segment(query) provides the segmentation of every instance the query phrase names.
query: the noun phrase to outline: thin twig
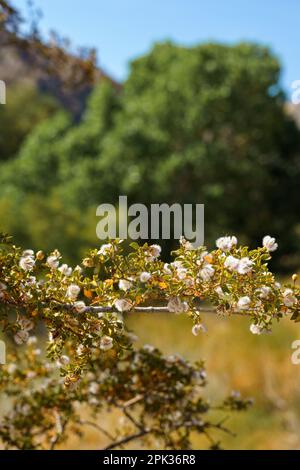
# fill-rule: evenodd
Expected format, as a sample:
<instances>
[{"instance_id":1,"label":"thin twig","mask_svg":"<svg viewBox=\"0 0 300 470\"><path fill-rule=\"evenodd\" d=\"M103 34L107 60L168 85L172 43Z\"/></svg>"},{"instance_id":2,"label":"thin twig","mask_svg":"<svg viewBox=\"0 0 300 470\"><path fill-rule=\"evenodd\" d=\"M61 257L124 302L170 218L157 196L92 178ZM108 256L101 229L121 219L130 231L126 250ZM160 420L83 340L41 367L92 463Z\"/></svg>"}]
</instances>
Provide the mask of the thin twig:
<instances>
[{"instance_id":1,"label":"thin twig","mask_svg":"<svg viewBox=\"0 0 300 470\"><path fill-rule=\"evenodd\" d=\"M127 311L126 313L132 313L130 312L139 313L162 313L175 314L172 312L170 312L167 306L133 306L132 309ZM115 306L97 306L91 305L86 307L85 312L93 313L98 314L96 313L116 312L117 310ZM208 307L196 306L196 309L200 312L210 314L229 315L225 312L223 313L219 311L214 307ZM243 311L245 312L238 311L235 311L228 313L231 314L243 316L247 316L251 315L252 311ZM56 303L61 307L72 310L75 307L71 304L64 304Z\"/></svg>"},{"instance_id":2,"label":"thin twig","mask_svg":"<svg viewBox=\"0 0 300 470\"><path fill-rule=\"evenodd\" d=\"M214 307L196 306L197 311L207 314L221 315L222 316L237 315L246 317L252 314L251 310L241 312L236 310L229 312L225 312L219 311ZM126 313L162 313L175 314L172 312L170 312L167 306L133 306L132 309L127 311ZM90 305L86 307L85 312L95 314L102 313L117 312L116 306L100 306ZM59 307L63 309L72 311L74 309L74 305L70 303L61 303L57 301L50 301L49 304L43 303L42 302L41 306L45 307L52 303L53 306ZM0 301L0 304L3 303L8 306L15 307L27 307L13 302L7 302Z\"/></svg>"},{"instance_id":3,"label":"thin twig","mask_svg":"<svg viewBox=\"0 0 300 470\"><path fill-rule=\"evenodd\" d=\"M91 421L85 420L81 420L80 419L79 424L84 425L88 425L95 428L96 429L107 437L111 440L114 441L115 438L106 430L96 423L95 423Z\"/></svg>"},{"instance_id":4,"label":"thin twig","mask_svg":"<svg viewBox=\"0 0 300 470\"><path fill-rule=\"evenodd\" d=\"M129 408L134 405L139 401L145 397L143 395L139 395L133 398L134 399L129 400L123 404L119 404L115 402L113 402L114 406L115 406L122 411L127 418L135 427L141 431L145 431L145 429L142 423L140 423L132 416L128 410L128 408Z\"/></svg>"},{"instance_id":5,"label":"thin twig","mask_svg":"<svg viewBox=\"0 0 300 470\"><path fill-rule=\"evenodd\" d=\"M123 438L112 443L106 447L101 450L110 450L123 445L131 441L142 437L148 434L152 431L148 429L144 429L136 433Z\"/></svg>"},{"instance_id":6,"label":"thin twig","mask_svg":"<svg viewBox=\"0 0 300 470\"><path fill-rule=\"evenodd\" d=\"M129 412L126 408L123 408L122 410L125 415L132 423L135 427L141 431L146 431L146 430L143 425L137 422L136 420Z\"/></svg>"},{"instance_id":7,"label":"thin twig","mask_svg":"<svg viewBox=\"0 0 300 470\"><path fill-rule=\"evenodd\" d=\"M140 401L144 398L144 395L138 394L140 395L138 395L122 404L122 407L125 408L129 407L135 404Z\"/></svg>"},{"instance_id":8,"label":"thin twig","mask_svg":"<svg viewBox=\"0 0 300 470\"><path fill-rule=\"evenodd\" d=\"M209 427L212 428L218 429L228 434L233 437L236 437L236 434L229 429L223 426L223 423L228 420L228 416L225 417L217 423L215 424L210 424Z\"/></svg>"},{"instance_id":9,"label":"thin twig","mask_svg":"<svg viewBox=\"0 0 300 470\"><path fill-rule=\"evenodd\" d=\"M57 433L55 438L52 442L50 448L50 450L54 450L56 445L58 444L60 439L63 435L65 431L66 425L67 427L68 421L66 420L64 420L61 426L62 428L60 433Z\"/></svg>"}]
</instances>

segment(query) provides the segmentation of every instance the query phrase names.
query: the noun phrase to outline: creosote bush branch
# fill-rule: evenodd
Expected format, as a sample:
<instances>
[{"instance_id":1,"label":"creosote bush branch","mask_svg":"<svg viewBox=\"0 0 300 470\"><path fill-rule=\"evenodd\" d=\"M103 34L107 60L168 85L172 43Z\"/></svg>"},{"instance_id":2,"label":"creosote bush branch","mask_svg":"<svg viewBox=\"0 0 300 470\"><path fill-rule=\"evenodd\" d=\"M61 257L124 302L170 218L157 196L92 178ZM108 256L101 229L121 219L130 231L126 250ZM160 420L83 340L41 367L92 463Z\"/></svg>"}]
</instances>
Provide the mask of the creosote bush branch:
<instances>
[{"instance_id":1,"label":"creosote bush branch","mask_svg":"<svg viewBox=\"0 0 300 470\"><path fill-rule=\"evenodd\" d=\"M146 443L149 438L157 440L159 446L166 448L191 448L193 433L205 434L211 448L219 447L219 443L212 435L213 431L231 432L219 421L215 422L207 417L213 406L204 400L199 390L205 385L205 371L202 363L192 365L178 356L166 357L159 351L149 346L138 350L133 348L134 335L128 330L124 321L124 313L166 311L176 314L186 314L191 318L193 335L206 330L201 317L203 311L208 310L223 315L239 314L251 316L251 333L258 334L271 331L272 322L290 314L294 321L299 321L299 288L294 274L290 285L280 286L268 268L269 254L277 248L276 240L269 236L264 237L262 247L252 250L247 247L239 247L234 236L217 239L217 248L209 252L205 247L193 248L190 243L182 239L178 250L174 252L174 261L168 264L160 260L161 246L132 243L130 253L124 254L122 240L115 240L89 252L80 265L72 268L61 262L61 254L56 250L48 255L41 251L23 250L15 246L7 236L1 234L0 263L0 320L5 334L14 339L16 346L7 365L1 368L1 388L7 396L13 397L13 409L2 419L0 437L8 448L53 448L64 439L71 428L79 434L88 423L109 439L107 448L119 447L137 439ZM97 423L100 410L114 408L123 413L126 424L118 434L112 435ZM30 334L42 322L48 331L47 360L41 350L33 346L36 338ZM218 407L219 411L245 409L249 403L234 393ZM78 407L83 403L88 405L92 420L82 420ZM25 351L20 352L19 345L26 345Z\"/></svg>"},{"instance_id":2,"label":"creosote bush branch","mask_svg":"<svg viewBox=\"0 0 300 470\"><path fill-rule=\"evenodd\" d=\"M221 403L214 406L207 400L202 397L202 390L206 383L206 374L203 363L191 364L179 356L164 356L156 349L148 345L135 351L126 351L121 360L111 350L105 353L99 349L95 349L89 363L93 365L80 382L71 378L67 390L63 378L58 375L59 368L67 366L68 358L64 355L56 364L43 360L41 352L37 347L36 340L31 339L25 352L21 354L17 351L9 357L9 363L0 370L0 387L13 401L14 405L12 409L2 420L0 428L0 437L8 448L29 449L52 449L67 438L69 430L81 436L86 427L92 427L97 430L107 449L119 447L137 439L141 440L140 445L151 445L151 439L155 439L156 447L179 449L191 448L191 437L197 434L205 436L210 447L219 447L219 441L213 436L220 431L231 432L222 423L224 421L210 416L211 412L221 414L245 409L251 404L251 400L243 400L237 393L233 393ZM101 422L101 411L116 409L120 414L120 423L117 431L112 435ZM81 403L85 408L85 419L81 417L80 408Z\"/></svg>"}]
</instances>

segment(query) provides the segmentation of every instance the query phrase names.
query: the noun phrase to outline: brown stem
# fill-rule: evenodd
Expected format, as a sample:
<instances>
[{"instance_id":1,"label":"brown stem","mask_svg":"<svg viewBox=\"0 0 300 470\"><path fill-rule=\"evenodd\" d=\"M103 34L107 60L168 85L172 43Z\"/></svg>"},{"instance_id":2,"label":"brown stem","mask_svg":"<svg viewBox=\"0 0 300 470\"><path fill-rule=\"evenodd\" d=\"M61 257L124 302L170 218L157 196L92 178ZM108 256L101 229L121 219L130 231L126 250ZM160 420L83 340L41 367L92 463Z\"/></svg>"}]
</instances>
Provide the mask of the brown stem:
<instances>
[{"instance_id":1,"label":"brown stem","mask_svg":"<svg viewBox=\"0 0 300 470\"><path fill-rule=\"evenodd\" d=\"M103 434L111 440L113 441L114 439L114 437L106 430L96 423L95 423L91 421L85 420L81 420L80 419L79 424L83 425L87 425L93 427Z\"/></svg>"},{"instance_id":2,"label":"brown stem","mask_svg":"<svg viewBox=\"0 0 300 470\"><path fill-rule=\"evenodd\" d=\"M123 438L116 441L112 443L106 447L101 450L110 450L123 445L131 441L142 437L145 435L149 434L151 431L152 430L144 429L136 433Z\"/></svg>"},{"instance_id":3,"label":"brown stem","mask_svg":"<svg viewBox=\"0 0 300 470\"><path fill-rule=\"evenodd\" d=\"M167 306L133 306L131 310L127 311L127 313L162 313L175 314L172 312L170 312ZM99 306L91 305L87 306L85 312L97 314L97 313L114 312L118 310L113 306ZM196 306L197 310L200 312L210 314L222 314L222 312L218 312L215 307L206 307ZM69 303L61 303L57 301L52 301L52 305L68 310L73 310L74 308L73 304ZM244 316L251 316L252 312L250 310L242 312L238 311L233 311L228 314ZM26 310L27 305L19 305L15 302L7 302L6 300L5 304L9 306L16 307L25 308ZM47 305L45 302L42 306L46 307Z\"/></svg>"}]
</instances>

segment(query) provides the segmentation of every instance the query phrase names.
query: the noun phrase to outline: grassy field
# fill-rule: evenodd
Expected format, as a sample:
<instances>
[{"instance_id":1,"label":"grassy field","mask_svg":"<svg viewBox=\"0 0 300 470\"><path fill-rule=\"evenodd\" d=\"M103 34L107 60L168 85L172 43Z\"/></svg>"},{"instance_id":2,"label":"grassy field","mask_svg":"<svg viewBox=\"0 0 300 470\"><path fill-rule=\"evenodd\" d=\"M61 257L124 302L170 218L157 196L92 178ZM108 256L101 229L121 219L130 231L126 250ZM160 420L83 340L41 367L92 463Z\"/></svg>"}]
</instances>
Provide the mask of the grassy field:
<instances>
[{"instance_id":1,"label":"grassy field","mask_svg":"<svg viewBox=\"0 0 300 470\"><path fill-rule=\"evenodd\" d=\"M128 323L138 336L140 345L146 343L158 346L167 353L178 353L192 360L203 358L206 362L209 384L205 393L217 400L233 390L240 390L243 394L254 398L255 403L249 411L236 415L228 423L233 431L237 433L236 437L220 435L224 447L228 449L300 449L300 366L291 364L291 343L296 339L300 339L300 326L286 319L274 327L272 335L253 336L249 331L249 319L238 317L227 319L215 318L210 315L202 316L209 331L195 338L191 333L191 321L184 316L175 316L160 314L152 315L134 315L128 318ZM84 439L71 438L64 446L68 448L99 449L106 443L99 435L89 429ZM119 415L115 414L108 416L103 416L101 420L107 429L118 424ZM202 442L196 441L195 446L201 446Z\"/></svg>"}]
</instances>

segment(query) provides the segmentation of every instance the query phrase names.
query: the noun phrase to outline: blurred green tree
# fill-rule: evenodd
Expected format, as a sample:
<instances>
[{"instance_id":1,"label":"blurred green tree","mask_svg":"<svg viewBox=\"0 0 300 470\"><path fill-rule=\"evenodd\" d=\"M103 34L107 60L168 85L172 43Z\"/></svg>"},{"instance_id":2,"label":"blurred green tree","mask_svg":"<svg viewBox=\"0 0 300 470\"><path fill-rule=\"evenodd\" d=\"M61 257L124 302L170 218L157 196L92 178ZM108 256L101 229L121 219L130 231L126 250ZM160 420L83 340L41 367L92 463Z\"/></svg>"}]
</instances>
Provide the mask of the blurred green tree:
<instances>
[{"instance_id":1,"label":"blurred green tree","mask_svg":"<svg viewBox=\"0 0 300 470\"><path fill-rule=\"evenodd\" d=\"M116 192L129 194L136 200L148 202L156 201L206 203L206 239L209 243L218 233L235 231L246 242L258 243L263 232L271 232L280 237L284 254L294 253L299 241L296 236L298 197L300 134L295 124L285 111L285 97L279 85L280 73L280 63L269 49L258 45L245 43L232 46L206 44L191 48L180 47L170 43L156 45L150 52L132 63L129 77L124 86L122 108L112 132L106 137L101 158L102 172L105 176L106 195L110 194L112 198Z\"/></svg>"},{"instance_id":2,"label":"blurred green tree","mask_svg":"<svg viewBox=\"0 0 300 470\"><path fill-rule=\"evenodd\" d=\"M3 229L12 231L19 242L36 246L42 246L50 251L60 240L64 240L63 244L70 261L79 258L89 245L98 242L95 238L96 216L92 203L96 201L99 191L95 160L99 154L103 137L110 129L113 124L113 115L118 106L118 94L110 82L103 82L91 96L85 113L79 125L75 125L71 116L63 111L58 111L46 121L39 124L26 139L17 157L0 167L0 211Z\"/></svg>"},{"instance_id":3,"label":"blurred green tree","mask_svg":"<svg viewBox=\"0 0 300 470\"><path fill-rule=\"evenodd\" d=\"M7 91L8 95L7 99L9 104L0 107L0 162L8 160L15 156L23 143L25 138L36 125L49 117L58 110L58 105L53 98L38 91L36 87L31 84L21 86L19 85L10 86Z\"/></svg>"},{"instance_id":4,"label":"blurred green tree","mask_svg":"<svg viewBox=\"0 0 300 470\"><path fill-rule=\"evenodd\" d=\"M133 62L121 94L110 84L105 82L96 87L89 100L85 114L79 124L73 124L68 117L56 116L34 130L26 141L17 158L2 171L5 181L2 187L16 186L27 194L31 192L45 195L55 193L64 203L65 211L92 208L103 202L117 202L119 194L127 194L130 202L204 203L206 207L206 242L210 243L219 233L234 232L246 243L258 243L263 235L270 232L281 239L281 252L286 261L298 251L297 223L300 140L300 132L285 110L285 97L280 87L280 63L269 49L258 45L245 43L234 46L206 44L191 48L181 47L168 42L155 45L149 53Z\"/></svg>"}]
</instances>

